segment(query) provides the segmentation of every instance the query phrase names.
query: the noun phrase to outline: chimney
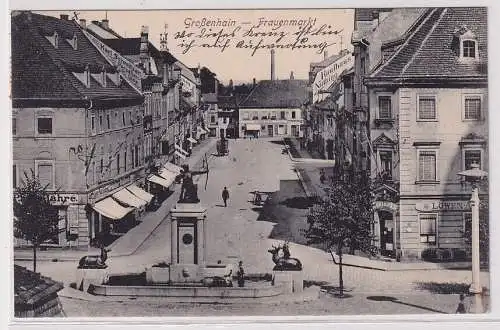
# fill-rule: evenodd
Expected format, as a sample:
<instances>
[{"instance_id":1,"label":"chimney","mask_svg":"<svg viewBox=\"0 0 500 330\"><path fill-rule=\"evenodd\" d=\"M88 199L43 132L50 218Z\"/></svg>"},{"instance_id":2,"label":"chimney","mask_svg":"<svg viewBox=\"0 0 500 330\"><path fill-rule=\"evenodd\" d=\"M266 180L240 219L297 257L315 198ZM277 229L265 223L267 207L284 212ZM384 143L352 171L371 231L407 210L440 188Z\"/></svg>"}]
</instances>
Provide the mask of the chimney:
<instances>
[{"instance_id":1,"label":"chimney","mask_svg":"<svg viewBox=\"0 0 500 330\"><path fill-rule=\"evenodd\" d=\"M69 15L65 14L60 14L60 19L63 20L68 20L69 19Z\"/></svg>"},{"instance_id":2,"label":"chimney","mask_svg":"<svg viewBox=\"0 0 500 330\"><path fill-rule=\"evenodd\" d=\"M102 27L105 29L109 29L109 20L107 19L103 19L102 22Z\"/></svg>"},{"instance_id":3,"label":"chimney","mask_svg":"<svg viewBox=\"0 0 500 330\"><path fill-rule=\"evenodd\" d=\"M148 37L148 26L142 26L141 29L140 50L140 61L146 73L149 73L149 70L150 66L148 62L149 62Z\"/></svg>"},{"instance_id":4,"label":"chimney","mask_svg":"<svg viewBox=\"0 0 500 330\"><path fill-rule=\"evenodd\" d=\"M79 20L80 24L80 27L84 29L86 28L86 21L85 19L81 19Z\"/></svg>"},{"instance_id":5,"label":"chimney","mask_svg":"<svg viewBox=\"0 0 500 330\"><path fill-rule=\"evenodd\" d=\"M256 85L256 78L253 78L253 89Z\"/></svg>"},{"instance_id":6,"label":"chimney","mask_svg":"<svg viewBox=\"0 0 500 330\"><path fill-rule=\"evenodd\" d=\"M294 74L292 70L290 73L290 80L294 80Z\"/></svg>"},{"instance_id":7,"label":"chimney","mask_svg":"<svg viewBox=\"0 0 500 330\"><path fill-rule=\"evenodd\" d=\"M325 61L328 57L328 53L325 49L324 54L324 59Z\"/></svg>"},{"instance_id":8,"label":"chimney","mask_svg":"<svg viewBox=\"0 0 500 330\"><path fill-rule=\"evenodd\" d=\"M276 79L275 74L275 50L273 49L271 49L271 80L275 80Z\"/></svg>"}]
</instances>

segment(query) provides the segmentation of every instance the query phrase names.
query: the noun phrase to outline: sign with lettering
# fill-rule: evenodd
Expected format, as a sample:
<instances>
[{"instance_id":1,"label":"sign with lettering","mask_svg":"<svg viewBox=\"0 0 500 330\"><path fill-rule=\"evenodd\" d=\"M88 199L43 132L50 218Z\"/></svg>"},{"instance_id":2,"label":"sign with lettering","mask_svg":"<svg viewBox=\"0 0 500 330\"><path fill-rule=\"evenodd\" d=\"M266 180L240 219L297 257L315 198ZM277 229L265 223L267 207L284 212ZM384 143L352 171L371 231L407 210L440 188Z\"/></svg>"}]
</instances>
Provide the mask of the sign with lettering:
<instances>
[{"instance_id":1,"label":"sign with lettering","mask_svg":"<svg viewBox=\"0 0 500 330\"><path fill-rule=\"evenodd\" d=\"M48 198L49 202L53 205L61 205L78 204L80 203L79 196L78 194L64 193L53 193L48 195Z\"/></svg>"},{"instance_id":2,"label":"sign with lettering","mask_svg":"<svg viewBox=\"0 0 500 330\"><path fill-rule=\"evenodd\" d=\"M142 90L142 86L141 82L145 75L142 69L141 69L125 58L119 53L114 50L102 42L97 38L91 34L83 30L82 31L103 56L115 66L116 66L121 76L129 83L140 92Z\"/></svg>"},{"instance_id":3,"label":"sign with lettering","mask_svg":"<svg viewBox=\"0 0 500 330\"><path fill-rule=\"evenodd\" d=\"M337 82L343 72L353 67L354 62L354 58L349 51L344 51L344 53L337 59L317 73L314 80L312 88L313 90L313 103L319 102L329 95L321 92L325 90L330 87L333 83Z\"/></svg>"},{"instance_id":4,"label":"sign with lettering","mask_svg":"<svg viewBox=\"0 0 500 330\"><path fill-rule=\"evenodd\" d=\"M419 211L429 212L434 211L471 211L471 204L469 200L463 200L461 201L438 201L420 202L416 203L415 208ZM480 201L480 208L488 207L487 201Z\"/></svg>"}]
</instances>

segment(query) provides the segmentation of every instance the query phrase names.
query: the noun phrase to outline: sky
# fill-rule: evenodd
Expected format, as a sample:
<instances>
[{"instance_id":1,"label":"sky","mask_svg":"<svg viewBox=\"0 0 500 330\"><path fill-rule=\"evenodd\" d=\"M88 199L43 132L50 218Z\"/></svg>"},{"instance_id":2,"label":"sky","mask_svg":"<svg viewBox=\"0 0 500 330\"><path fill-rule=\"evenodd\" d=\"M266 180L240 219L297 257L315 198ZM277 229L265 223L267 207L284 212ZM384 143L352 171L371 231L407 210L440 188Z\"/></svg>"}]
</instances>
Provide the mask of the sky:
<instances>
[{"instance_id":1,"label":"sky","mask_svg":"<svg viewBox=\"0 0 500 330\"><path fill-rule=\"evenodd\" d=\"M160 48L160 34L164 32L166 23L168 48L171 53L189 67L206 66L225 84L231 79L235 83L256 80L270 79L270 49L266 46L290 45L298 39L307 39L295 45L304 45L304 48L280 48L275 50L275 70L277 79L289 79L292 70L295 79L308 79L309 63L321 61L324 57L323 49L327 51L327 57L336 54L342 48L351 48L350 41L353 25L354 10L348 9L292 9L288 10L168 10L134 11L78 11L78 17L86 19L88 24L93 20L102 20L107 16L111 28L124 37L140 37L141 26L147 25L149 30L149 39L156 47ZM39 12L38 13L59 17L60 14L67 14L73 18L73 11ZM203 18L207 21L234 24L231 26L203 26ZM183 41L186 46L194 40L195 44L183 55L185 48L179 46ZM262 38L264 47L256 50L250 47L257 45ZM226 48L222 51L222 47L206 47L215 45L221 46L230 38ZM295 34L305 30L310 27L308 34ZM219 33L222 28L221 34L209 35L209 33ZM222 37L215 43L218 35ZM285 33L285 37L279 39Z\"/></svg>"}]
</instances>

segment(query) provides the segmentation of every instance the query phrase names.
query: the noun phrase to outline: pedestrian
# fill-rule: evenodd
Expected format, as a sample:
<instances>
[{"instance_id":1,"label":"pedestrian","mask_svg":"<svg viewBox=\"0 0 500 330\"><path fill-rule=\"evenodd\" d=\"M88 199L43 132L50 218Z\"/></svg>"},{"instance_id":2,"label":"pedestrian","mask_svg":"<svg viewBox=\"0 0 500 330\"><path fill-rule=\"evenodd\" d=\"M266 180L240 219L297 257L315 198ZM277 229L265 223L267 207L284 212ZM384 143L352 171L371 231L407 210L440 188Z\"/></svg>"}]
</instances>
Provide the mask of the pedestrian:
<instances>
[{"instance_id":1,"label":"pedestrian","mask_svg":"<svg viewBox=\"0 0 500 330\"><path fill-rule=\"evenodd\" d=\"M244 281L245 283L244 277L245 271L244 273L243 265L242 261L239 261L238 270L236 275L237 275L238 288L239 287L244 287Z\"/></svg>"},{"instance_id":2,"label":"pedestrian","mask_svg":"<svg viewBox=\"0 0 500 330\"><path fill-rule=\"evenodd\" d=\"M459 303L457 307L456 313L459 314L464 314L468 312L466 312L465 301L464 303L465 298L464 294L460 294L459 299Z\"/></svg>"},{"instance_id":3,"label":"pedestrian","mask_svg":"<svg viewBox=\"0 0 500 330\"><path fill-rule=\"evenodd\" d=\"M229 198L229 190L228 192L227 187L224 187L223 191L222 192L222 198L224 202L224 207L227 207L227 201Z\"/></svg>"}]
</instances>

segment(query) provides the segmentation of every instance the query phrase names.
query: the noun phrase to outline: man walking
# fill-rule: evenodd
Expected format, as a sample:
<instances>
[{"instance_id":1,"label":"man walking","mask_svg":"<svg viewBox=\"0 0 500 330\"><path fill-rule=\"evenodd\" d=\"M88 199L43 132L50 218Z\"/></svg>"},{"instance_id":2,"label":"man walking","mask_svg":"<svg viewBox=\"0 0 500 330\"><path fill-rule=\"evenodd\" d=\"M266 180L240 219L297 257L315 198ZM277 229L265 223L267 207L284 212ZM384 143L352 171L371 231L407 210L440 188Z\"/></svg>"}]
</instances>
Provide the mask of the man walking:
<instances>
[{"instance_id":1,"label":"man walking","mask_svg":"<svg viewBox=\"0 0 500 330\"><path fill-rule=\"evenodd\" d=\"M222 192L222 198L224 202L224 207L227 207L227 201L229 198L229 193L227 189L227 187L224 187L223 191Z\"/></svg>"}]
</instances>

